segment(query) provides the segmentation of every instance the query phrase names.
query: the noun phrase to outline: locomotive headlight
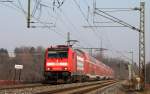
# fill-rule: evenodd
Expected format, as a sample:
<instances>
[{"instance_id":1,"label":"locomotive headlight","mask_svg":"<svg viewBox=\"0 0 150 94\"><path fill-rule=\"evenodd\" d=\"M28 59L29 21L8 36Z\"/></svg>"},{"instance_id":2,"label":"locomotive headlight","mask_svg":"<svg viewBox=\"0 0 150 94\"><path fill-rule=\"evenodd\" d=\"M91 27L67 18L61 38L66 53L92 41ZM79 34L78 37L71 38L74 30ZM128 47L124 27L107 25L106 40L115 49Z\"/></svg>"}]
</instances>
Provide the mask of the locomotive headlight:
<instances>
[{"instance_id":1,"label":"locomotive headlight","mask_svg":"<svg viewBox=\"0 0 150 94\"><path fill-rule=\"evenodd\" d=\"M60 64L60 66L67 66L69 64L66 62L62 62L58 64Z\"/></svg>"},{"instance_id":2,"label":"locomotive headlight","mask_svg":"<svg viewBox=\"0 0 150 94\"><path fill-rule=\"evenodd\" d=\"M66 62L48 62L47 61L46 66L67 66L69 64Z\"/></svg>"},{"instance_id":3,"label":"locomotive headlight","mask_svg":"<svg viewBox=\"0 0 150 94\"><path fill-rule=\"evenodd\" d=\"M47 61L46 66L54 66L55 64L56 63L48 62Z\"/></svg>"},{"instance_id":4,"label":"locomotive headlight","mask_svg":"<svg viewBox=\"0 0 150 94\"><path fill-rule=\"evenodd\" d=\"M65 67L64 70L67 70L69 68Z\"/></svg>"}]
</instances>

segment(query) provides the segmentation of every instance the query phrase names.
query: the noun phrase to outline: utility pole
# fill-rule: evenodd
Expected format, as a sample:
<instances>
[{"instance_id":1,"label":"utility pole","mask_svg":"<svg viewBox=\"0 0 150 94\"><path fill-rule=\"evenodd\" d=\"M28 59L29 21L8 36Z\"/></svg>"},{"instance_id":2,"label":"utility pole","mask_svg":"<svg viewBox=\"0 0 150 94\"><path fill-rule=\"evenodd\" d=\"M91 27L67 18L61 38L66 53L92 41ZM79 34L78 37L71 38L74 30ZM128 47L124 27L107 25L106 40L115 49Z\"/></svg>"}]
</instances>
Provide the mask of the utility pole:
<instances>
[{"instance_id":1,"label":"utility pole","mask_svg":"<svg viewBox=\"0 0 150 94\"><path fill-rule=\"evenodd\" d=\"M140 25L139 40L139 75L141 79L141 89L143 89L145 85L145 2L140 2Z\"/></svg>"},{"instance_id":2,"label":"utility pole","mask_svg":"<svg viewBox=\"0 0 150 94\"><path fill-rule=\"evenodd\" d=\"M70 46L70 32L68 32L67 35L67 45Z\"/></svg>"},{"instance_id":3,"label":"utility pole","mask_svg":"<svg viewBox=\"0 0 150 94\"><path fill-rule=\"evenodd\" d=\"M31 5L31 0L28 0L28 10L27 23L27 28L30 28L30 21L31 23L30 19L31 21L30 16L31 18L30 14L31 10L30 11Z\"/></svg>"},{"instance_id":4,"label":"utility pole","mask_svg":"<svg viewBox=\"0 0 150 94\"><path fill-rule=\"evenodd\" d=\"M129 74L131 74L129 75L130 77L129 78L133 79L134 76L134 60L133 60L133 51L128 52L131 53L131 64L129 64L130 68L132 68L129 70L130 73ZM131 71L131 72L130 71ZM131 76L130 75L131 75Z\"/></svg>"},{"instance_id":5,"label":"utility pole","mask_svg":"<svg viewBox=\"0 0 150 94\"><path fill-rule=\"evenodd\" d=\"M67 35L67 44L70 48L71 47L77 42L79 41L77 40L71 40L70 37L70 32L68 32Z\"/></svg>"},{"instance_id":6,"label":"utility pole","mask_svg":"<svg viewBox=\"0 0 150 94\"><path fill-rule=\"evenodd\" d=\"M100 55L102 61L103 59L103 53L104 49L101 47L103 47L102 42L102 37L101 39L101 44L100 47L101 45L100 51Z\"/></svg>"},{"instance_id":7,"label":"utility pole","mask_svg":"<svg viewBox=\"0 0 150 94\"><path fill-rule=\"evenodd\" d=\"M131 51L128 53L131 53L131 58L132 62L131 60L132 67L134 65L133 54L135 52Z\"/></svg>"}]
</instances>

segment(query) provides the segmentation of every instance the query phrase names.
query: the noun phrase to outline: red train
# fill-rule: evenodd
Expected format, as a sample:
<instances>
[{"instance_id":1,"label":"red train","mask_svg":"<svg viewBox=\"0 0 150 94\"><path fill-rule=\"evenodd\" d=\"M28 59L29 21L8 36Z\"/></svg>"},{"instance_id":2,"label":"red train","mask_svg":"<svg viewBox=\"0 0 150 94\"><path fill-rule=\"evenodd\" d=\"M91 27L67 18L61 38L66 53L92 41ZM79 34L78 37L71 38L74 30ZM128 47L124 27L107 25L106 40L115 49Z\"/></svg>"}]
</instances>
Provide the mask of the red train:
<instances>
[{"instance_id":1,"label":"red train","mask_svg":"<svg viewBox=\"0 0 150 94\"><path fill-rule=\"evenodd\" d=\"M97 60L93 57L92 57L86 53L78 49L74 49L71 47L70 47L63 45L58 45L58 46L47 48L45 54L44 72L45 81L48 82L72 82L83 81L96 80L107 79L111 79L114 77L114 73L112 69L101 62Z\"/></svg>"}]
</instances>

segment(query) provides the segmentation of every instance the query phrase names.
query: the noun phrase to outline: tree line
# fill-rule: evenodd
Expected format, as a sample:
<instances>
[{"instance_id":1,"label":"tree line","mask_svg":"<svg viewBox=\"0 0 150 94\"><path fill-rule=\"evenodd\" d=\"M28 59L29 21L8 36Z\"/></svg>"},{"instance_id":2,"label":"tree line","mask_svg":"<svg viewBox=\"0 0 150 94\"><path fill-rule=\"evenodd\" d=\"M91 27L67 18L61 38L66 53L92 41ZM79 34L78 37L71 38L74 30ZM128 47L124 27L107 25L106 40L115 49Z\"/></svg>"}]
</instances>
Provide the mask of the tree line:
<instances>
[{"instance_id":1,"label":"tree line","mask_svg":"<svg viewBox=\"0 0 150 94\"><path fill-rule=\"evenodd\" d=\"M8 49L1 48L0 51L0 76L1 74L0 79L3 80L18 80L19 71L17 69L15 74L15 69L14 67L16 63L18 65L23 65L23 68L21 72L21 80L26 81L41 81L39 80L43 79L43 74L42 76L44 61L44 53L45 49L44 48L39 46L40 47L34 48L36 47L23 47L15 48L14 53L15 56L14 57L10 57L9 55L10 53L6 50Z\"/></svg>"}]
</instances>

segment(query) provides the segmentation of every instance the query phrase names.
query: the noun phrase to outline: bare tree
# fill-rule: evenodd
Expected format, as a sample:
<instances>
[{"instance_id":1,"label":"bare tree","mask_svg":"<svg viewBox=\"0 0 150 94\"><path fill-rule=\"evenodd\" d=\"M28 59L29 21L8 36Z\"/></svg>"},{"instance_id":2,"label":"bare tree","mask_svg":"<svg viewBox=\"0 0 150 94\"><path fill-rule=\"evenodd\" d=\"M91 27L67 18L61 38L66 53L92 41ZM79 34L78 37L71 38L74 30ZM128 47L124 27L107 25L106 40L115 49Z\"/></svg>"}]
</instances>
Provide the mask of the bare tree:
<instances>
[{"instance_id":1,"label":"bare tree","mask_svg":"<svg viewBox=\"0 0 150 94\"><path fill-rule=\"evenodd\" d=\"M16 57L15 57L17 65L18 64L22 64L24 67L23 71L22 72L22 80L27 81L37 81L42 79L42 72L44 60L44 48L39 46L39 47L36 48L32 47L23 47L17 48L15 49Z\"/></svg>"},{"instance_id":2,"label":"bare tree","mask_svg":"<svg viewBox=\"0 0 150 94\"><path fill-rule=\"evenodd\" d=\"M9 57L7 49L1 48L0 51L0 79L4 79L2 80L8 79L9 74L10 70L9 72L10 69L9 66L10 68Z\"/></svg>"}]
</instances>

